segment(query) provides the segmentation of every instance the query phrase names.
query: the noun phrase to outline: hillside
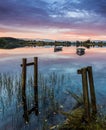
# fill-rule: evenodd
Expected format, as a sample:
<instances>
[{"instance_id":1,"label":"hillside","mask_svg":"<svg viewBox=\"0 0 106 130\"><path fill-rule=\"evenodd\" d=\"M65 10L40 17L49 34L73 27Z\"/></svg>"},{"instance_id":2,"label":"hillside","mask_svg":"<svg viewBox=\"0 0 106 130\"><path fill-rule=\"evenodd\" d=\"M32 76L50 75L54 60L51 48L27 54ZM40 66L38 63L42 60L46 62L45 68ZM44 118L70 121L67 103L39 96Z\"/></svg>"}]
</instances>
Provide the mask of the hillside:
<instances>
[{"instance_id":1,"label":"hillside","mask_svg":"<svg viewBox=\"0 0 106 130\"><path fill-rule=\"evenodd\" d=\"M37 46L35 45L39 46L52 45L54 45L54 43L49 41L50 42L44 41L37 40L39 41L33 40L28 40L20 39L9 37L0 37L0 48L3 49L10 49L22 47L27 46Z\"/></svg>"},{"instance_id":2,"label":"hillside","mask_svg":"<svg viewBox=\"0 0 106 130\"><path fill-rule=\"evenodd\" d=\"M0 40L0 48L5 49L9 49L21 47L25 46L26 44L24 43L27 43L23 40L18 39L10 37L1 37Z\"/></svg>"}]
</instances>

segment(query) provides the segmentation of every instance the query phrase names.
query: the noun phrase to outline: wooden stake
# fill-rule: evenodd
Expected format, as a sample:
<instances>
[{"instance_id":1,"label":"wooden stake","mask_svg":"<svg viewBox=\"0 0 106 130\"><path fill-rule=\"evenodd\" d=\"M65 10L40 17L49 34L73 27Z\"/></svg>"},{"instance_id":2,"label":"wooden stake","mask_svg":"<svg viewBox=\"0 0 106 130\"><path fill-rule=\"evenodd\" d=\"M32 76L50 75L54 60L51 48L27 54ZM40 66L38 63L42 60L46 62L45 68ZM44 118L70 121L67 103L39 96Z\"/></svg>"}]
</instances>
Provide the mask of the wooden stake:
<instances>
[{"instance_id":1,"label":"wooden stake","mask_svg":"<svg viewBox=\"0 0 106 130\"><path fill-rule=\"evenodd\" d=\"M35 114L38 115L38 58L36 57L34 57L34 93L35 107Z\"/></svg>"},{"instance_id":2,"label":"wooden stake","mask_svg":"<svg viewBox=\"0 0 106 130\"><path fill-rule=\"evenodd\" d=\"M24 116L26 123L30 121L29 120L27 109L26 95L25 89L26 91L26 64L27 60L25 58L21 61L23 62L22 69L22 96L23 106L24 112Z\"/></svg>"},{"instance_id":3,"label":"wooden stake","mask_svg":"<svg viewBox=\"0 0 106 130\"><path fill-rule=\"evenodd\" d=\"M82 68L82 77L83 91L83 97L84 101L85 113L86 119L89 123L90 119L90 109L89 98L88 89L87 76L87 72L86 68Z\"/></svg>"},{"instance_id":4,"label":"wooden stake","mask_svg":"<svg viewBox=\"0 0 106 130\"><path fill-rule=\"evenodd\" d=\"M96 96L95 95L94 84L93 80L92 67L90 66L87 67L88 72L89 82L90 88L91 102L92 112L93 116L95 116L97 112L96 101Z\"/></svg>"}]
</instances>

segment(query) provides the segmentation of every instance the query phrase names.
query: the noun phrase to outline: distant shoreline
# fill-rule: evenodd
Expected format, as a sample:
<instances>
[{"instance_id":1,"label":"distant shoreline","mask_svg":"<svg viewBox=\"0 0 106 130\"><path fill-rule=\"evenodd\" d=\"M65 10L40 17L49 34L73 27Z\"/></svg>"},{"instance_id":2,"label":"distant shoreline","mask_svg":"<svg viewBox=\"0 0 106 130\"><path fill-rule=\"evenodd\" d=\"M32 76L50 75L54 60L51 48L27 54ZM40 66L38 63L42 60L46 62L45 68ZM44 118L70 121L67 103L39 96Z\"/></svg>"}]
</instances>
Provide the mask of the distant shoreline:
<instances>
[{"instance_id":1,"label":"distant shoreline","mask_svg":"<svg viewBox=\"0 0 106 130\"><path fill-rule=\"evenodd\" d=\"M67 47L74 46L78 47L82 46L88 48L97 46L100 47L106 46L106 41L90 41L92 40L81 41L75 40L77 41L53 41L37 40L29 40L19 39L11 37L0 37L0 48L5 49L10 49L23 47L27 46L31 47L30 46L34 47L39 46L62 46Z\"/></svg>"}]
</instances>

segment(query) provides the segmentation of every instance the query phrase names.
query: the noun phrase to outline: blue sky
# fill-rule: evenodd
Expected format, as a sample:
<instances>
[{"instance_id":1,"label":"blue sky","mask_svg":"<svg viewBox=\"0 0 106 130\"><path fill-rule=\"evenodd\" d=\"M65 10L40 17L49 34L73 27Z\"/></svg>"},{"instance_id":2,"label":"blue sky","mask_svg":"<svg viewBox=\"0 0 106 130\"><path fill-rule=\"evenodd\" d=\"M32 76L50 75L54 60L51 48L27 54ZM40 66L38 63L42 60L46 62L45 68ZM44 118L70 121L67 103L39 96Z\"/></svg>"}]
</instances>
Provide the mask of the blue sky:
<instances>
[{"instance_id":1,"label":"blue sky","mask_svg":"<svg viewBox=\"0 0 106 130\"><path fill-rule=\"evenodd\" d=\"M0 0L0 36L8 36L20 38L30 38L34 39L39 38L44 39L65 40L85 40L89 39L94 40L106 40L106 0Z\"/></svg>"}]
</instances>

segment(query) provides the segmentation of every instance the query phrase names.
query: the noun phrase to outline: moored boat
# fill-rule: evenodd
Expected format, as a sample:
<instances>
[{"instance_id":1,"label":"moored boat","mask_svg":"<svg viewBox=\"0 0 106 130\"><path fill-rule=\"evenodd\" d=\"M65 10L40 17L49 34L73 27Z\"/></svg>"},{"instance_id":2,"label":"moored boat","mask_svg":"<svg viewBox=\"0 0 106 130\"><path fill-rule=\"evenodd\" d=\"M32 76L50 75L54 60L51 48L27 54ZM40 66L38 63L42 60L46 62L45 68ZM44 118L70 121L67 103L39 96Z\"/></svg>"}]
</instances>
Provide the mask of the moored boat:
<instances>
[{"instance_id":1,"label":"moored boat","mask_svg":"<svg viewBox=\"0 0 106 130\"><path fill-rule=\"evenodd\" d=\"M80 55L80 56L85 54L85 48L77 48L76 51L77 54Z\"/></svg>"}]
</instances>

